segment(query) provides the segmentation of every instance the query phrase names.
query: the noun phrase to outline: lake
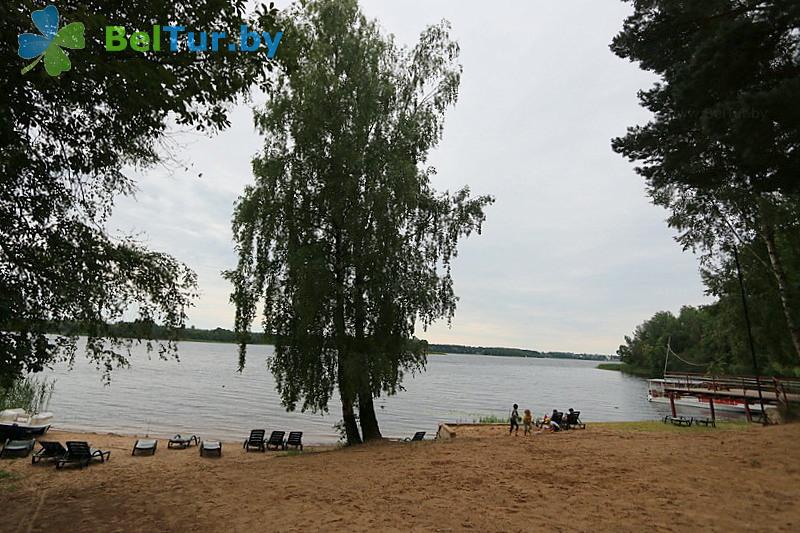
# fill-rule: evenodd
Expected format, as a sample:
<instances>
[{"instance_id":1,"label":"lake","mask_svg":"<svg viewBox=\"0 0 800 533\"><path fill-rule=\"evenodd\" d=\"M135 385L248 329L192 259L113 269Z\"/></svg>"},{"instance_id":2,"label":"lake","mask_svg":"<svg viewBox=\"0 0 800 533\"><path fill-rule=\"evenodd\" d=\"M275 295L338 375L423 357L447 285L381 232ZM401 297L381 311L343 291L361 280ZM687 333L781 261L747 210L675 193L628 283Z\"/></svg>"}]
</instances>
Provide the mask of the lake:
<instances>
[{"instance_id":1,"label":"lake","mask_svg":"<svg viewBox=\"0 0 800 533\"><path fill-rule=\"evenodd\" d=\"M253 428L305 431L304 440L311 443L331 443L339 438L332 425L341 418L338 397L331 400L329 414L288 412L281 406L274 380L264 361L274 352L271 346L249 346L247 365L242 373L237 372L237 346L230 344L183 342L179 346L180 362L149 359L143 347L135 349L130 368L113 370L110 386L103 383L100 372L79 353L72 372L62 363L42 375L57 379L49 410L55 413L54 428L138 434L165 437L178 433L195 433L204 438L242 441ZM584 422L656 419L665 409L647 402L647 381L617 372L597 369L595 361L523 358L449 354L428 356L427 371L406 379L405 390L395 396L376 399L376 408L382 433L390 437L407 436L421 430L434 434L440 421L469 422L488 415L507 417L513 403L532 410L536 417L555 408L581 410Z\"/></svg>"}]
</instances>

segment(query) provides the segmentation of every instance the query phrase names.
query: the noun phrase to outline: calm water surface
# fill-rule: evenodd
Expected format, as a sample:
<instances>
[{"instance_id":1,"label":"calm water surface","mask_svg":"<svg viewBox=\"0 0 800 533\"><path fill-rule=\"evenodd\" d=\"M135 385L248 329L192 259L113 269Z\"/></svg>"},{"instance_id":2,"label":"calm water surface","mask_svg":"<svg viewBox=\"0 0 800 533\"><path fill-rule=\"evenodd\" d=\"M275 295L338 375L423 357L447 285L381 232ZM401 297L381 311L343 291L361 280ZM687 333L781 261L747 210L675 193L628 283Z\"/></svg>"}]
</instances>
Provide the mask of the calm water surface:
<instances>
[{"instance_id":1,"label":"calm water surface","mask_svg":"<svg viewBox=\"0 0 800 533\"><path fill-rule=\"evenodd\" d=\"M130 368L114 370L111 385L105 385L94 365L79 356L72 371L62 364L45 374L57 380L49 411L55 412L55 428L170 436L175 433L196 433L202 437L229 440L244 438L252 428L304 430L306 442L334 442L338 437L332 426L340 417L338 397L331 401L329 414L287 413L280 403L274 380L264 361L273 353L272 346L251 346L248 352L248 363L243 373L237 372L237 347L229 344L184 342L180 344L180 362L149 359L143 348L135 352ZM384 436L407 436L420 429L434 434L439 421L470 421L488 415L507 417L512 403L531 409L536 417L555 408L562 410L572 407L582 411L584 421L616 421L654 419L665 410L646 402L647 381L612 371L598 370L594 361L514 358L456 354L430 356L426 372L406 378L405 390L393 397L376 399L376 408Z\"/></svg>"}]
</instances>

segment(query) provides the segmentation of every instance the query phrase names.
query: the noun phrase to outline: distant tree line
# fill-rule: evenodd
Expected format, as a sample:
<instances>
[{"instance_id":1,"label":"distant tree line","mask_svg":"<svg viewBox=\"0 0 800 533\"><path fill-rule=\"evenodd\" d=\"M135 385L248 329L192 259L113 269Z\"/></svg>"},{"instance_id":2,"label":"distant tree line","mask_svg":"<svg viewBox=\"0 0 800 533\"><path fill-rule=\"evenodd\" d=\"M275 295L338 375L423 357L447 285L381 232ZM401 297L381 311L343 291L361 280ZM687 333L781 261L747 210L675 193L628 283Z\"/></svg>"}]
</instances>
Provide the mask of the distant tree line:
<instances>
[{"instance_id":1,"label":"distant tree line","mask_svg":"<svg viewBox=\"0 0 800 533\"><path fill-rule=\"evenodd\" d=\"M167 341L193 341L234 343L238 342L238 337L234 331L222 328L202 329L193 326L186 328L177 329L143 321L120 322L104 325L102 331L103 335L124 339L147 339ZM52 322L46 330L51 334L73 336L79 335L88 336L89 328L81 323L75 322ZM251 332L249 344L274 344L274 337L263 333Z\"/></svg>"},{"instance_id":2,"label":"distant tree line","mask_svg":"<svg viewBox=\"0 0 800 533\"><path fill-rule=\"evenodd\" d=\"M542 352L534 350L498 347L490 347L438 344L429 344L428 347L429 352L436 352L458 354L470 354L494 356L517 357L545 358L566 359L579 359L605 361L611 359L609 355L565 352Z\"/></svg>"},{"instance_id":3,"label":"distant tree line","mask_svg":"<svg viewBox=\"0 0 800 533\"><path fill-rule=\"evenodd\" d=\"M192 326L175 330L164 326L136 320L105 325L103 331L105 335L128 339L150 339L180 341L192 341L234 343L240 342L235 331L222 328L203 329ZM595 354L564 352L545 352L514 348L437 344L430 344L423 340L417 340L426 353L472 354L494 356L544 358L596 360L601 361L610 360L611 356L600 354ZM79 323L53 322L48 327L48 333L62 335L86 335L88 329ZM275 336L257 332L251 332L248 344L275 344Z\"/></svg>"}]
</instances>

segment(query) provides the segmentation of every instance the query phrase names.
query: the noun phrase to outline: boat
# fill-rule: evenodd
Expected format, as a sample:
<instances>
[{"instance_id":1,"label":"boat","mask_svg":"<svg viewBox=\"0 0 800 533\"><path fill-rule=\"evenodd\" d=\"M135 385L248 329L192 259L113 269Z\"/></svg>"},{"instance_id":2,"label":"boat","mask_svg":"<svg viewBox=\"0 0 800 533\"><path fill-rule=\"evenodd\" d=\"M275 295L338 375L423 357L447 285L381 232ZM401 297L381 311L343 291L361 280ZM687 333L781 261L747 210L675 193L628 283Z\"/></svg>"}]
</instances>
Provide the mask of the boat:
<instances>
[{"instance_id":1,"label":"boat","mask_svg":"<svg viewBox=\"0 0 800 533\"><path fill-rule=\"evenodd\" d=\"M8 409L0 412L0 439L17 439L34 437L44 435L50 428L50 422L53 417L52 413L46 412L30 415L23 409Z\"/></svg>"}]
</instances>

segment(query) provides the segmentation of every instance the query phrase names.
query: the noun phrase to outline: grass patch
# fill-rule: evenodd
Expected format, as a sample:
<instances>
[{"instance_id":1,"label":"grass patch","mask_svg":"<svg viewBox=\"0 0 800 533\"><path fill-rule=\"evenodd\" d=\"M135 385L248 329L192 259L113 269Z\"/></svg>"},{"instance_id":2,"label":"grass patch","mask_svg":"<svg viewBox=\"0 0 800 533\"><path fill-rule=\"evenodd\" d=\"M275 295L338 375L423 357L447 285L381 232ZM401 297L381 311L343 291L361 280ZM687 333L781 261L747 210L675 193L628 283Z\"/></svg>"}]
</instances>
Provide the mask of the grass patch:
<instances>
[{"instance_id":1,"label":"grass patch","mask_svg":"<svg viewBox=\"0 0 800 533\"><path fill-rule=\"evenodd\" d=\"M681 427L673 425L669 423L666 424L659 420L650 420L646 421L620 422L604 422L591 424L592 427L600 427L610 429L639 432L699 432L722 431L739 430L747 428L750 424L745 421L736 421L718 420L716 428L694 425L690 427Z\"/></svg>"},{"instance_id":2,"label":"grass patch","mask_svg":"<svg viewBox=\"0 0 800 533\"><path fill-rule=\"evenodd\" d=\"M596 368L603 370L619 371L629 375L645 378L655 377L650 372L644 369L640 369L632 366L626 363L600 363Z\"/></svg>"},{"instance_id":3,"label":"grass patch","mask_svg":"<svg viewBox=\"0 0 800 533\"><path fill-rule=\"evenodd\" d=\"M284 457L288 457L297 456L307 453L296 449L291 449L293 450L286 450L279 456ZM315 453L313 452L306 452L309 453Z\"/></svg>"},{"instance_id":4,"label":"grass patch","mask_svg":"<svg viewBox=\"0 0 800 533\"><path fill-rule=\"evenodd\" d=\"M508 423L508 419L505 417L500 417L493 415L487 415L485 416L481 416L477 419L473 419L473 423L480 424L491 424L489 425L498 424L503 424Z\"/></svg>"},{"instance_id":5,"label":"grass patch","mask_svg":"<svg viewBox=\"0 0 800 533\"><path fill-rule=\"evenodd\" d=\"M18 475L4 470L0 470L0 493L6 492L10 492L16 489L16 485L14 482L18 479Z\"/></svg>"}]
</instances>

